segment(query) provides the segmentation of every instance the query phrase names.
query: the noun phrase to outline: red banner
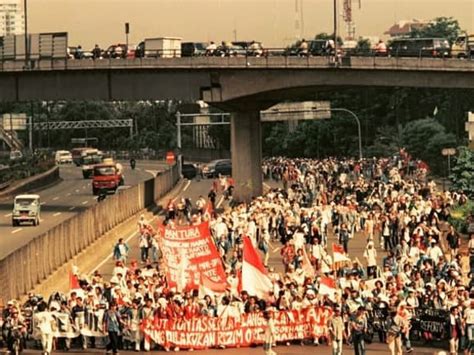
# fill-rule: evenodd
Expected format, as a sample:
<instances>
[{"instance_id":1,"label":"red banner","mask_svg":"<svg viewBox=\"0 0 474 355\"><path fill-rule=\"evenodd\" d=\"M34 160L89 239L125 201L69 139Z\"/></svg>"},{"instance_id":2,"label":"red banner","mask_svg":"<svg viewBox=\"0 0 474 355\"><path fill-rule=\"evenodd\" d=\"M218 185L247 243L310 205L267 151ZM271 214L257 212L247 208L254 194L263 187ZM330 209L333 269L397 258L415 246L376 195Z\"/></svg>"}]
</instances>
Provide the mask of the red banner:
<instances>
[{"instance_id":1,"label":"red banner","mask_svg":"<svg viewBox=\"0 0 474 355\"><path fill-rule=\"evenodd\" d=\"M210 348L219 346L234 347L244 347L263 343L266 324L262 312L245 314L238 318L223 318L201 317L190 319L169 320L165 319L156 319L152 322L142 324L142 329L146 337L150 338L155 343L167 347L176 346L183 349L191 348L196 349ZM315 307L299 311L279 311L274 313L276 333L276 342L282 342L317 338L328 335L326 324L332 313L329 308Z\"/></svg>"},{"instance_id":2,"label":"red banner","mask_svg":"<svg viewBox=\"0 0 474 355\"><path fill-rule=\"evenodd\" d=\"M220 256L210 234L208 221L195 226L184 226L172 227L160 225L158 229L159 237L159 241L168 273L168 282L170 287L177 287L179 291L186 289L197 289L201 282L202 276L218 286L222 286L226 284L226 277Z\"/></svg>"}]
</instances>

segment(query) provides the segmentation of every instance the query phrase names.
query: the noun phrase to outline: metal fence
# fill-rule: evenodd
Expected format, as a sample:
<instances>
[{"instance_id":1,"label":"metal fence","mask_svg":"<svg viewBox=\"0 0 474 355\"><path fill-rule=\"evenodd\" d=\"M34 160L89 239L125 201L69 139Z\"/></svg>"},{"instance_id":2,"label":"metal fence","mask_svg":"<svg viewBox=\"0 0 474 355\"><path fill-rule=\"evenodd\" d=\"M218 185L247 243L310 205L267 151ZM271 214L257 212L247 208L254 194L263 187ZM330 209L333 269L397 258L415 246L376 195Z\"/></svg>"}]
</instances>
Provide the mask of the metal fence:
<instances>
[{"instance_id":1,"label":"metal fence","mask_svg":"<svg viewBox=\"0 0 474 355\"><path fill-rule=\"evenodd\" d=\"M74 257L110 230L163 196L173 188L179 179L177 166L175 165L170 169L161 173L156 177L148 180L112 196L56 226L47 232L37 237L27 244L13 252L0 261L0 299L6 300L19 297L32 289L56 270Z\"/></svg>"}]
</instances>

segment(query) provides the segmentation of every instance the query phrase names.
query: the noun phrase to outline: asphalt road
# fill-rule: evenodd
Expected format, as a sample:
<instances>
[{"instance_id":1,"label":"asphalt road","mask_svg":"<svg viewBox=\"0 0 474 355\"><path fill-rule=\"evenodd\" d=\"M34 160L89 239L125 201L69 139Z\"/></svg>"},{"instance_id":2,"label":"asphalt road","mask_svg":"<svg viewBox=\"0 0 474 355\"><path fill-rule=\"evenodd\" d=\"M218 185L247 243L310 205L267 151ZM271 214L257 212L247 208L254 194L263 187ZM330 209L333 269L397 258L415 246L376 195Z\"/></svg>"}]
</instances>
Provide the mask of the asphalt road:
<instances>
[{"instance_id":1,"label":"asphalt road","mask_svg":"<svg viewBox=\"0 0 474 355\"><path fill-rule=\"evenodd\" d=\"M307 354L328 355L332 355L332 350L330 346L322 345L316 347L312 345L303 346L299 345L293 345L289 346L279 346L272 348L278 355L294 355ZM217 349L215 349L196 351L190 352L186 350L179 351L182 353L190 353L200 355L210 354L215 355L223 354L228 355L250 355L265 354L262 346L252 348ZM375 343L368 346L366 351L366 355L391 354L386 344ZM67 352L53 351L53 354L104 354L104 349L96 349L80 350L72 349ZM443 350L440 349L427 348L417 348L410 354L415 355L434 355ZM348 346L343 346L343 353L345 355L354 354L354 349ZM40 354L40 350L27 350L22 353L25 354ZM130 351L121 351L120 354L137 354L136 352ZM165 353L164 351L155 351L160 354Z\"/></svg>"},{"instance_id":2,"label":"asphalt road","mask_svg":"<svg viewBox=\"0 0 474 355\"><path fill-rule=\"evenodd\" d=\"M0 260L18 248L26 244L31 240L67 219L97 203L96 198L92 193L91 180L85 180L82 176L82 171L80 167L72 166L61 166L60 170L60 174L62 181L52 186L37 191L33 190L31 193L38 193L41 198L41 216L40 225L35 227L29 224L23 224L17 227L12 227L11 217L13 206L13 197L5 200L0 200ZM124 168L125 186L133 186L150 178L166 168L166 164L161 161L139 161L135 170L130 169L128 163L122 162Z\"/></svg>"}]
</instances>

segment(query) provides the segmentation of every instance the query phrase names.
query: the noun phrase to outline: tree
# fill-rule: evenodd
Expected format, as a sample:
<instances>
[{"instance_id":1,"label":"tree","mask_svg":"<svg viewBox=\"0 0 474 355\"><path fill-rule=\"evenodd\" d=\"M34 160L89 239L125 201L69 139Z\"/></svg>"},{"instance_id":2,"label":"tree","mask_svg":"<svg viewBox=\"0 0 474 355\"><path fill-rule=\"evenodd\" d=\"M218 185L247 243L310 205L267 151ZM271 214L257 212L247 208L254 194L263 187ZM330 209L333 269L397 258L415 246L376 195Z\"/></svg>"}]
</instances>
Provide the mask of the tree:
<instances>
[{"instance_id":1,"label":"tree","mask_svg":"<svg viewBox=\"0 0 474 355\"><path fill-rule=\"evenodd\" d=\"M435 173L443 173L444 167L444 161L441 157L441 150L444 148L456 146L456 139L454 135L446 132L443 126L433 118L426 118L413 121L405 125L402 131L402 143L409 153L415 158L425 161Z\"/></svg>"},{"instance_id":2,"label":"tree","mask_svg":"<svg viewBox=\"0 0 474 355\"><path fill-rule=\"evenodd\" d=\"M358 54L369 54L371 50L371 44L369 39L365 38L359 38L359 39L356 46L355 51Z\"/></svg>"},{"instance_id":3,"label":"tree","mask_svg":"<svg viewBox=\"0 0 474 355\"><path fill-rule=\"evenodd\" d=\"M453 189L460 190L464 191L471 199L474 198L474 152L466 147L458 147L458 154L454 161L454 165L451 171L450 180L452 181L453 185L452 184Z\"/></svg>"},{"instance_id":4,"label":"tree","mask_svg":"<svg viewBox=\"0 0 474 355\"><path fill-rule=\"evenodd\" d=\"M409 37L416 38L447 38L451 44L455 41L461 31L458 21L452 17L438 17L433 20L426 26L412 30Z\"/></svg>"}]
</instances>

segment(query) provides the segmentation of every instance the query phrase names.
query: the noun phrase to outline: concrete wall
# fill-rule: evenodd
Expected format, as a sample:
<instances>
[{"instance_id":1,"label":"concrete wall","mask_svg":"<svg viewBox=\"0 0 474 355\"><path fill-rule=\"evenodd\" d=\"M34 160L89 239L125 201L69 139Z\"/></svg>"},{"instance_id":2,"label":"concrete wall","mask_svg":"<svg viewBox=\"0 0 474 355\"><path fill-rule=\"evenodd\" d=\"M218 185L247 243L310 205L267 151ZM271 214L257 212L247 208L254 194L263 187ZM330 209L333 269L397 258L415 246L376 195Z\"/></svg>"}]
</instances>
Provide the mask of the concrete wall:
<instances>
[{"instance_id":1,"label":"concrete wall","mask_svg":"<svg viewBox=\"0 0 474 355\"><path fill-rule=\"evenodd\" d=\"M6 189L0 192L0 198L3 198L36 189L46 186L55 182L60 179L59 171L59 167L55 166L47 171L42 173L13 183Z\"/></svg>"},{"instance_id":2,"label":"concrete wall","mask_svg":"<svg viewBox=\"0 0 474 355\"><path fill-rule=\"evenodd\" d=\"M114 195L58 225L47 232L35 238L31 242L15 251L0 261L0 299L6 300L19 297L29 291L59 268L77 255L108 231L138 212L149 206L155 201L171 190L179 179L176 165L170 169L151 179Z\"/></svg>"}]
</instances>

